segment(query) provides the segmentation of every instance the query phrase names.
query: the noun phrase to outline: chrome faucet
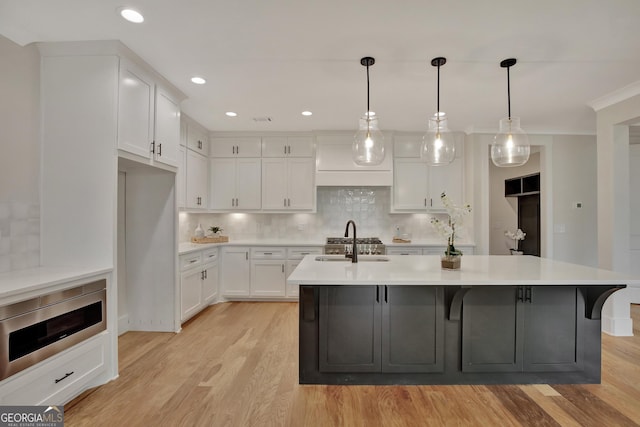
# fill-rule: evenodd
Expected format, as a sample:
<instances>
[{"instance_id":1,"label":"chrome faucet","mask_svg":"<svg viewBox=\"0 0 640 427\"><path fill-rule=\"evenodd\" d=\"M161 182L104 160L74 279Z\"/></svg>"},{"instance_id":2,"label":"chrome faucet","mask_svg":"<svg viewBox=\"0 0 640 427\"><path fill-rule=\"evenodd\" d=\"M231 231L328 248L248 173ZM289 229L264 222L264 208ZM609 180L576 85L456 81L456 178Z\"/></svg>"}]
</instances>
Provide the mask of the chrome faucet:
<instances>
[{"instance_id":1,"label":"chrome faucet","mask_svg":"<svg viewBox=\"0 0 640 427\"><path fill-rule=\"evenodd\" d=\"M354 225L353 226L353 244L351 253L352 263L356 263L358 262L357 257L358 253L357 249L356 236L356 225L354 221L353 220L349 220L346 225L344 237L348 237L349 225L350 224Z\"/></svg>"}]
</instances>

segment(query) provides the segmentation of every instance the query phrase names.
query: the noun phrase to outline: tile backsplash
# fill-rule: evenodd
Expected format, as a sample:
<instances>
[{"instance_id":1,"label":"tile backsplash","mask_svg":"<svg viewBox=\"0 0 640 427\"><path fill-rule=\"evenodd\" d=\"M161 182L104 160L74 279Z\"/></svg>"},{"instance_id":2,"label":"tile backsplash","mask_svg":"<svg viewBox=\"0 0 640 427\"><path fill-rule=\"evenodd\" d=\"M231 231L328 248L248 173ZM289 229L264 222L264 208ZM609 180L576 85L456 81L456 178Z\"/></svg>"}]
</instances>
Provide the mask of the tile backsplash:
<instances>
[{"instance_id":1,"label":"tile backsplash","mask_svg":"<svg viewBox=\"0 0 640 427\"><path fill-rule=\"evenodd\" d=\"M21 202L0 202L0 273L5 272L35 267L39 266L40 256L40 214L39 205Z\"/></svg>"},{"instance_id":2,"label":"tile backsplash","mask_svg":"<svg viewBox=\"0 0 640 427\"><path fill-rule=\"evenodd\" d=\"M279 239L322 242L327 236L343 236L346 222L351 218L357 223L357 235L363 237L379 237L388 244L396 233L396 229L400 228L402 232L411 234L413 240L441 242L442 238L436 234L430 223L431 215L426 213L408 214L390 214L391 191L390 187L317 187L317 213L270 214L266 213L226 213L222 214L202 213L180 213L179 233L180 243L189 241L199 223L205 230L212 226L223 227L223 234L229 236L231 240L248 240ZM462 242L466 235L464 230L460 237Z\"/></svg>"}]
</instances>

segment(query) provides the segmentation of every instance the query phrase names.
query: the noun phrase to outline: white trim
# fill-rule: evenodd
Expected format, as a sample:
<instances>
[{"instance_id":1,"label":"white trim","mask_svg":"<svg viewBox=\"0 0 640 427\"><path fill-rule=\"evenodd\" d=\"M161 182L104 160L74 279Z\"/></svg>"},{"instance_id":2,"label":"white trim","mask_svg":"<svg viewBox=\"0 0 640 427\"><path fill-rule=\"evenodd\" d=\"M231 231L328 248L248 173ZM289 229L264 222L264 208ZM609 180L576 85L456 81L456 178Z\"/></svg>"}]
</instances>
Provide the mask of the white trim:
<instances>
[{"instance_id":1,"label":"white trim","mask_svg":"<svg viewBox=\"0 0 640 427\"><path fill-rule=\"evenodd\" d=\"M621 88L603 96L592 101L586 104L597 112L605 108L626 100L632 97L640 94L640 80L627 86Z\"/></svg>"}]
</instances>

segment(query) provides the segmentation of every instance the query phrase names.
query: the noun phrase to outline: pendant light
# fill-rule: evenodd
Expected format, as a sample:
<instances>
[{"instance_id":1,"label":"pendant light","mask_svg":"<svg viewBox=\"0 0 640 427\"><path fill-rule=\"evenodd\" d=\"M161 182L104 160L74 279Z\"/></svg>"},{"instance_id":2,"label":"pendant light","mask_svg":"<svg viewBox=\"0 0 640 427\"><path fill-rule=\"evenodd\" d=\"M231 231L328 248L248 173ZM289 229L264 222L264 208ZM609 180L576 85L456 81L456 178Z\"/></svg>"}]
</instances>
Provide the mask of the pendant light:
<instances>
[{"instance_id":1,"label":"pendant light","mask_svg":"<svg viewBox=\"0 0 640 427\"><path fill-rule=\"evenodd\" d=\"M421 157L430 165L434 166L451 164L455 157L455 143L454 136L448 128L446 114L440 111L439 94L440 96L440 67L446 63L446 58L442 57L437 57L431 60L431 65L437 68L437 111L432 118L429 119L429 127L427 133L424 135L421 153Z\"/></svg>"},{"instance_id":2,"label":"pendant light","mask_svg":"<svg viewBox=\"0 0 640 427\"><path fill-rule=\"evenodd\" d=\"M352 148L354 161L357 165L366 166L370 166L379 165L385 159L385 153L384 138L378 127L378 120L374 112L370 112L369 100L369 67L375 63L375 59L371 57L363 57L360 61L361 65L365 66L367 70L367 110L364 116L359 119L359 128L354 137Z\"/></svg>"},{"instance_id":3,"label":"pendant light","mask_svg":"<svg viewBox=\"0 0 640 427\"><path fill-rule=\"evenodd\" d=\"M495 137L491 149L491 158L494 164L499 167L512 167L524 165L528 161L530 154L530 147L527 135L520 127L520 117L511 117L510 98L510 76L509 71L510 67L516 64L517 60L514 57L501 61L500 66L507 69L508 117L500 120L499 125L499 132Z\"/></svg>"}]
</instances>

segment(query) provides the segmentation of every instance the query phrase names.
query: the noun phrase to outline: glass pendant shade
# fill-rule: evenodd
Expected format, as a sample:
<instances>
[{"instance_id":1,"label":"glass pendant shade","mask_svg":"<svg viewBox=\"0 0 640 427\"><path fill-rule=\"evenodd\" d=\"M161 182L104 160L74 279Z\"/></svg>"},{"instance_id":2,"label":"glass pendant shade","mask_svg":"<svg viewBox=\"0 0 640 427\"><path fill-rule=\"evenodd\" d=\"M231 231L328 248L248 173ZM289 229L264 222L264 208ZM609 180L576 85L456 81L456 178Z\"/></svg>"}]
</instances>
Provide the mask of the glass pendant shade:
<instances>
[{"instance_id":1,"label":"glass pendant shade","mask_svg":"<svg viewBox=\"0 0 640 427\"><path fill-rule=\"evenodd\" d=\"M491 158L494 164L499 167L512 167L524 165L528 161L530 154L530 147L527 135L520 127L520 119L516 117L505 118L500 120L499 131L494 138L494 142L491 147Z\"/></svg>"},{"instance_id":2,"label":"glass pendant shade","mask_svg":"<svg viewBox=\"0 0 640 427\"><path fill-rule=\"evenodd\" d=\"M455 157L455 141L453 133L448 129L447 120L444 113L437 113L434 117L429 119L429 128L423 139L421 154L421 158L430 165L434 166L451 164Z\"/></svg>"},{"instance_id":3,"label":"glass pendant shade","mask_svg":"<svg viewBox=\"0 0 640 427\"><path fill-rule=\"evenodd\" d=\"M385 149L384 138L378 127L378 118L367 112L359 121L359 128L356 134L352 145L353 157L354 162L358 165L365 166L369 166L378 165L382 163L385 157Z\"/></svg>"}]
</instances>

